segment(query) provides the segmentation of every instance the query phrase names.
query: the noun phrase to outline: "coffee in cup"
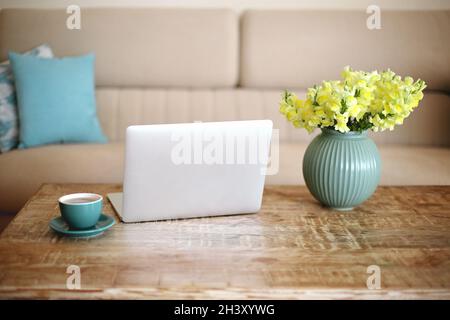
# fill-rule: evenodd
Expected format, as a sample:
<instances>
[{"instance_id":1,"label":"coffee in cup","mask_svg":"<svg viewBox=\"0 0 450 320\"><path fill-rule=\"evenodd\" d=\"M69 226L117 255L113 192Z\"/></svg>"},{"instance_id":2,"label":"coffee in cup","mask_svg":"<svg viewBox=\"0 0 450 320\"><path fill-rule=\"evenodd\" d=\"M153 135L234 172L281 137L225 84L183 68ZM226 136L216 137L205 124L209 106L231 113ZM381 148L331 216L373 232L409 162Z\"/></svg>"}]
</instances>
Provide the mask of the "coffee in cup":
<instances>
[{"instance_id":1,"label":"coffee in cup","mask_svg":"<svg viewBox=\"0 0 450 320\"><path fill-rule=\"evenodd\" d=\"M96 224L100 217L102 212L102 207L103 197L100 195L92 193L75 193L60 197L58 201L62 217L64 219L71 229L85 229L93 227Z\"/></svg>"}]
</instances>

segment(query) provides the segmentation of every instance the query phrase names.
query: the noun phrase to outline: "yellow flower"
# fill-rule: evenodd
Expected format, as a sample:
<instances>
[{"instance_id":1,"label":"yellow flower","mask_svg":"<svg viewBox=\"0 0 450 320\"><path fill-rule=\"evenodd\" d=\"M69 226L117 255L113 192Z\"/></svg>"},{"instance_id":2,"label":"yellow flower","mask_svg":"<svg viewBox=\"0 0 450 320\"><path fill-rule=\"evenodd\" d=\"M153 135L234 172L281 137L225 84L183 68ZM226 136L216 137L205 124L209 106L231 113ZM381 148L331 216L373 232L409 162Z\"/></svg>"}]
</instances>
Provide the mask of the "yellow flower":
<instances>
[{"instance_id":1,"label":"yellow flower","mask_svg":"<svg viewBox=\"0 0 450 320\"><path fill-rule=\"evenodd\" d=\"M405 84L409 86L413 84L414 81L413 78L412 78L408 76L409 77L405 77Z\"/></svg>"},{"instance_id":2,"label":"yellow flower","mask_svg":"<svg viewBox=\"0 0 450 320\"><path fill-rule=\"evenodd\" d=\"M336 120L335 129L343 133L350 131L350 130L347 125L348 120L348 116L341 114L336 114L335 117Z\"/></svg>"},{"instance_id":3,"label":"yellow flower","mask_svg":"<svg viewBox=\"0 0 450 320\"><path fill-rule=\"evenodd\" d=\"M350 117L352 117L357 118L360 114L361 110L361 106L357 104L351 105L353 106L348 107L347 111Z\"/></svg>"},{"instance_id":4,"label":"yellow flower","mask_svg":"<svg viewBox=\"0 0 450 320\"><path fill-rule=\"evenodd\" d=\"M293 109L292 109L286 113L286 116L289 121L293 121L296 120L297 116L297 111Z\"/></svg>"},{"instance_id":5,"label":"yellow flower","mask_svg":"<svg viewBox=\"0 0 450 320\"><path fill-rule=\"evenodd\" d=\"M321 117L325 117L326 115L324 110L323 107L319 107L321 106L317 107L314 111L316 115L316 116Z\"/></svg>"},{"instance_id":6,"label":"yellow flower","mask_svg":"<svg viewBox=\"0 0 450 320\"><path fill-rule=\"evenodd\" d=\"M340 103L336 102L337 101L333 101L327 104L328 109L334 113L339 112L341 108Z\"/></svg>"},{"instance_id":7,"label":"yellow flower","mask_svg":"<svg viewBox=\"0 0 450 320\"><path fill-rule=\"evenodd\" d=\"M353 106L357 104L357 99L353 96L349 96L345 98L347 107L349 107Z\"/></svg>"},{"instance_id":8,"label":"yellow flower","mask_svg":"<svg viewBox=\"0 0 450 320\"><path fill-rule=\"evenodd\" d=\"M304 101L299 99L297 99L294 101L294 105L296 109L299 109L303 107L304 105Z\"/></svg>"},{"instance_id":9,"label":"yellow flower","mask_svg":"<svg viewBox=\"0 0 450 320\"><path fill-rule=\"evenodd\" d=\"M316 128L332 127L341 132L348 132L350 129L347 124L351 121L351 130L364 130L369 128L374 131L393 130L394 126L402 124L423 98L423 91L426 87L425 81L420 80L414 81L410 76L403 79L390 70L379 73L375 71L370 72L354 71L349 67L345 67L341 74L341 80L333 81L324 81L319 85L309 88L305 100L298 99L295 94L285 91L280 102L280 111L295 127L304 128L310 133Z\"/></svg>"}]
</instances>

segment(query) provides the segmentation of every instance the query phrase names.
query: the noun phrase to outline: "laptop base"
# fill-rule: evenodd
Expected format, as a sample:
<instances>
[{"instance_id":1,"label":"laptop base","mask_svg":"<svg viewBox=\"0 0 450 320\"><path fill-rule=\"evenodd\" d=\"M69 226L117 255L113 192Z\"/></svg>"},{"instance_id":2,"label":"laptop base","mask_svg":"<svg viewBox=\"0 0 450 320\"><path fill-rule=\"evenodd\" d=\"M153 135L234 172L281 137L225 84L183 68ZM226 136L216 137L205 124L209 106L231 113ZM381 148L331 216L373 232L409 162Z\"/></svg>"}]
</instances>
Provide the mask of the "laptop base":
<instances>
[{"instance_id":1,"label":"laptop base","mask_svg":"<svg viewBox=\"0 0 450 320\"><path fill-rule=\"evenodd\" d=\"M120 193L109 193L108 192L107 197L111 203L115 211L121 219L123 222L123 216L122 212L123 208L123 192L118 192Z\"/></svg>"}]
</instances>

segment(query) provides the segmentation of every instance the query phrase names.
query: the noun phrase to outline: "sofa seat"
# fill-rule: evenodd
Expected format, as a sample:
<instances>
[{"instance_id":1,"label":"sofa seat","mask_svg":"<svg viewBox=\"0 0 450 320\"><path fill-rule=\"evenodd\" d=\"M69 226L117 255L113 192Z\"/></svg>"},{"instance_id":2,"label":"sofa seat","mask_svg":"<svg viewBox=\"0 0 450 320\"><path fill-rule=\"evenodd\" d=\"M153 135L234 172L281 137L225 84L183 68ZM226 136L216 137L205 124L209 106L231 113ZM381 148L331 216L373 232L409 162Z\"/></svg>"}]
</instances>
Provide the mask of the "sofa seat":
<instances>
[{"instance_id":1,"label":"sofa seat","mask_svg":"<svg viewBox=\"0 0 450 320\"><path fill-rule=\"evenodd\" d=\"M124 146L121 142L107 144L53 145L28 149L11 151L0 156L0 212L17 212L34 193L42 183L52 182L65 183L121 183L123 178ZM382 185L450 185L450 148L383 145L379 147L382 159ZM279 173L275 175L267 177L266 184L304 184L301 171L302 158L308 143L284 143L280 145Z\"/></svg>"},{"instance_id":2,"label":"sofa seat","mask_svg":"<svg viewBox=\"0 0 450 320\"><path fill-rule=\"evenodd\" d=\"M25 203L37 190L41 184L49 182L74 183L113 183L122 181L123 161L123 144L88 144L54 145L11 151L0 156L0 212L18 212Z\"/></svg>"},{"instance_id":3,"label":"sofa seat","mask_svg":"<svg viewBox=\"0 0 450 320\"><path fill-rule=\"evenodd\" d=\"M450 148L395 145L378 145L381 156L382 164L381 185L450 185ZM308 145L308 143L289 143L280 145L279 174L272 176L268 176L266 182L270 184L304 184L302 173L302 163L303 155Z\"/></svg>"}]
</instances>

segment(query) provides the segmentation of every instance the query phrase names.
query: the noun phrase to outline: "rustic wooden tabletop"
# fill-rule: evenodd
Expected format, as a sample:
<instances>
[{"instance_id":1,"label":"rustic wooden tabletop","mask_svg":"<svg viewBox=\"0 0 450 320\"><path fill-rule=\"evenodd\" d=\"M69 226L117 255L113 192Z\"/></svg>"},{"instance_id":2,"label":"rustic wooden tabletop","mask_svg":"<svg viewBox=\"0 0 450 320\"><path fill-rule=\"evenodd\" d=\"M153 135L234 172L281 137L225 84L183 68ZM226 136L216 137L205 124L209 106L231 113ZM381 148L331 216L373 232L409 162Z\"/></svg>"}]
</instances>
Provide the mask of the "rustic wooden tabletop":
<instances>
[{"instance_id":1,"label":"rustic wooden tabletop","mask_svg":"<svg viewBox=\"0 0 450 320\"><path fill-rule=\"evenodd\" d=\"M450 298L450 186L379 187L373 197L354 211L340 212L325 208L315 201L304 186L266 186L262 210L256 214L128 224L120 223L108 201L104 202L104 213L115 217L118 223L102 235L88 239L75 239L60 237L47 227L50 219L59 215L57 200L60 195L75 192L93 192L103 194L120 191L121 185L45 184L30 200L0 236L0 298L136 298L277 299L297 299ZM80 268L80 289L71 290L67 286L67 267L74 264Z\"/></svg>"}]
</instances>

